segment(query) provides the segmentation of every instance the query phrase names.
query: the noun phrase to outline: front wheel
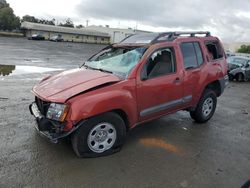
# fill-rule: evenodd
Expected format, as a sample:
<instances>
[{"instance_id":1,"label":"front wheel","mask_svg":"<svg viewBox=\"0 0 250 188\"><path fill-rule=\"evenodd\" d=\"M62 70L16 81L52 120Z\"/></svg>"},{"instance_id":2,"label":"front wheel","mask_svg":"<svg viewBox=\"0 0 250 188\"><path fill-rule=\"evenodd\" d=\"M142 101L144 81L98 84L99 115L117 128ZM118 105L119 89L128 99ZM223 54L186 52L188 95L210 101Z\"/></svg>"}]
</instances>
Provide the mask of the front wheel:
<instances>
[{"instance_id":1,"label":"front wheel","mask_svg":"<svg viewBox=\"0 0 250 188\"><path fill-rule=\"evenodd\" d=\"M245 81L244 75L241 73L240 73L236 75L236 79L238 82L242 82Z\"/></svg>"},{"instance_id":2,"label":"front wheel","mask_svg":"<svg viewBox=\"0 0 250 188\"><path fill-rule=\"evenodd\" d=\"M96 157L108 155L119 151L124 142L126 134L126 129L125 124L122 118L118 114L111 112L109 112L104 114L94 117L86 121L72 136L72 146L77 156L82 157Z\"/></svg>"},{"instance_id":3,"label":"front wheel","mask_svg":"<svg viewBox=\"0 0 250 188\"><path fill-rule=\"evenodd\" d=\"M217 103L217 97L214 91L210 90L205 90L205 91L198 104L195 110L190 112L190 115L196 122L201 123L207 122L210 118L211 119L215 111Z\"/></svg>"},{"instance_id":4,"label":"front wheel","mask_svg":"<svg viewBox=\"0 0 250 188\"><path fill-rule=\"evenodd\" d=\"M229 81L233 81L234 80L234 76L230 74L228 75Z\"/></svg>"}]
</instances>

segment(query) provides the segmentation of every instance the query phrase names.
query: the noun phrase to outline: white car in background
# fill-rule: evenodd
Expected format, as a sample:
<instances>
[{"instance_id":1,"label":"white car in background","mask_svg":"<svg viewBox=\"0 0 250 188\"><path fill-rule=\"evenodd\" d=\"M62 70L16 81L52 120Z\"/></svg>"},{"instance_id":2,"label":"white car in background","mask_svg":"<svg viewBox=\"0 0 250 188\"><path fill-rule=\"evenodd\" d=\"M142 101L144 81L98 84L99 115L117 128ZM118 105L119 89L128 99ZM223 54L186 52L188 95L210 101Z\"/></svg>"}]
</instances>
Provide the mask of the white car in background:
<instances>
[{"instance_id":1,"label":"white car in background","mask_svg":"<svg viewBox=\"0 0 250 188\"><path fill-rule=\"evenodd\" d=\"M54 35L56 36L52 36L50 39L50 41L59 42L60 42L64 41L62 35Z\"/></svg>"}]
</instances>

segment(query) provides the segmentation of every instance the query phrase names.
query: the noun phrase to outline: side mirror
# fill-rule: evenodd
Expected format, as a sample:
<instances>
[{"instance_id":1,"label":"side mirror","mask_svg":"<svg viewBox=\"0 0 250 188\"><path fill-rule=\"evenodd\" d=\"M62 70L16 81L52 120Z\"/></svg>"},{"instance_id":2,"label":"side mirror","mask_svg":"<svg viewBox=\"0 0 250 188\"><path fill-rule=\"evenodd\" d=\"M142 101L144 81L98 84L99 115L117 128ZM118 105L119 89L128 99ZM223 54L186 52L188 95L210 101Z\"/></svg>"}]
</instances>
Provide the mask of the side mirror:
<instances>
[{"instance_id":1,"label":"side mirror","mask_svg":"<svg viewBox=\"0 0 250 188\"><path fill-rule=\"evenodd\" d=\"M250 64L246 64L245 67L245 68L249 68L250 66Z\"/></svg>"}]
</instances>

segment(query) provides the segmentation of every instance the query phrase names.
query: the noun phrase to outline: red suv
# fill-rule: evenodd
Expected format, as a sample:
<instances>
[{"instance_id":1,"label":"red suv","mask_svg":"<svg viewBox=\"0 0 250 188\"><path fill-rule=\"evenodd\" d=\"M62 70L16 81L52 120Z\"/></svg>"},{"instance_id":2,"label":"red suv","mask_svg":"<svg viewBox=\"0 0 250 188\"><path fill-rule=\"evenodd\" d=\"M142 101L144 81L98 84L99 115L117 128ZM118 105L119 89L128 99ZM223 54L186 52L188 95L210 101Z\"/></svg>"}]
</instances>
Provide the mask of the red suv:
<instances>
[{"instance_id":1,"label":"red suv","mask_svg":"<svg viewBox=\"0 0 250 188\"><path fill-rule=\"evenodd\" d=\"M30 106L30 110L36 119L38 131L55 143L60 139L70 136L75 153L81 157L95 157L110 154L119 150L125 141L126 132L139 124L182 110L187 110L196 122L201 123L208 121L214 114L218 97L222 94L228 81L226 57L221 44L218 38L211 36L209 32L169 32L165 33L156 33L132 35L119 43L108 46L93 56L80 68L70 70L45 78L32 89L36 99Z\"/></svg>"}]
</instances>

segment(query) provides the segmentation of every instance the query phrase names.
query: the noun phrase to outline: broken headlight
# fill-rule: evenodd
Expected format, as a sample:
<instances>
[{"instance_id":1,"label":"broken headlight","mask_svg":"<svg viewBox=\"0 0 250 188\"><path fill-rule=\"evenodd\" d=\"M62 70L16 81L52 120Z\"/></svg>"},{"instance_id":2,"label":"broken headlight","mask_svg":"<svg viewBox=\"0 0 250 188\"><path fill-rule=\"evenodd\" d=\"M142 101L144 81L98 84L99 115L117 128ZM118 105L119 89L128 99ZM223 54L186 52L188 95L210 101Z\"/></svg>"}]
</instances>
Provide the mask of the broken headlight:
<instances>
[{"instance_id":1,"label":"broken headlight","mask_svg":"<svg viewBox=\"0 0 250 188\"><path fill-rule=\"evenodd\" d=\"M64 121L67 115L69 108L68 106L64 104L52 103L51 103L48 109L46 116L49 120L50 119L62 122Z\"/></svg>"}]
</instances>

